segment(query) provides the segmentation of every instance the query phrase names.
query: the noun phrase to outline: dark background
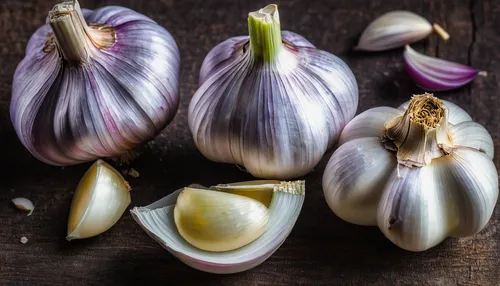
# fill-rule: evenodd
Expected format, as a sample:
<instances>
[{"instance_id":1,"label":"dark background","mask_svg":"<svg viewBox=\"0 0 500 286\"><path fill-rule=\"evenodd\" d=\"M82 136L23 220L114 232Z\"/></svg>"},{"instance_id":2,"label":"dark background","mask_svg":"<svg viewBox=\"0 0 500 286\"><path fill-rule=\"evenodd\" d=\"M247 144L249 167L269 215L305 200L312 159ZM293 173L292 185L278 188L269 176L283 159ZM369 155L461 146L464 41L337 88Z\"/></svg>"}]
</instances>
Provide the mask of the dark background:
<instances>
[{"instance_id":1,"label":"dark background","mask_svg":"<svg viewBox=\"0 0 500 286\"><path fill-rule=\"evenodd\" d=\"M26 0L2 0L0 4L0 143L2 171L0 177L0 285L82 284L105 285L142 283L153 284L198 284L202 283L252 285L260 284L399 285L500 285L500 211L497 207L489 224L483 231L473 237L447 240L433 249L418 254L401 250L387 240L377 228L352 225L342 221L331 212L324 200L321 184L322 173L331 151L310 175L306 176L307 196L303 210L290 237L273 256L261 265L247 272L231 275L213 275L197 271L180 262L144 233L127 211L116 225L106 233L91 239L67 242L65 238L70 201L77 183L91 163L62 168L45 165L33 158L20 144L10 124L8 112L13 72L23 55L28 38L45 20L47 13L58 1ZM360 100L358 112L380 105L397 106L415 93L422 92L411 81L403 68L402 49L377 53L351 53L362 30L378 15L394 9L411 10L444 27L452 37L445 43L436 35L412 45L419 52L470 65L489 72L488 77L480 77L466 87L437 95L458 104L489 130L495 142L496 149L500 148L498 84L500 31L500 1L470 1L438 0L414 1L386 0L372 1L350 0L276 1L279 6L282 28L300 33L318 47L342 57L352 69L358 79ZM203 58L214 45L229 37L247 33L246 14L273 2L260 1L203 0L195 1L101 1L81 0L81 6L92 9L111 4L126 6L152 18L172 33L180 48L182 61L181 82L181 106L173 122L152 142L144 148L144 152L131 166L140 172L140 178L127 178L132 186L132 207L147 204L179 188L195 182L206 185L252 179L232 165L217 164L207 160L196 150L187 127L187 106L197 87L198 74ZM27 197L37 204L31 217L14 208L10 200L15 197ZM25 235L30 241L23 245L18 241ZM500 155L496 151L495 163L498 168Z\"/></svg>"}]
</instances>

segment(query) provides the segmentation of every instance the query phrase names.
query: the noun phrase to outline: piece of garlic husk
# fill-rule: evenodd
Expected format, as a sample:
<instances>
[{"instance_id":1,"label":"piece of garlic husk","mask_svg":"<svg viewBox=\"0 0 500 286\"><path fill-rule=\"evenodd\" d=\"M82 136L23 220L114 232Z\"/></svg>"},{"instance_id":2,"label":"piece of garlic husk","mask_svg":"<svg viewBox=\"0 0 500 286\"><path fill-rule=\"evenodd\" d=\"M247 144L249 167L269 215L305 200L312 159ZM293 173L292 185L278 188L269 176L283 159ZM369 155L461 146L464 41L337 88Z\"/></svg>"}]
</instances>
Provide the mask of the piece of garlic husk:
<instances>
[{"instance_id":1,"label":"piece of garlic husk","mask_svg":"<svg viewBox=\"0 0 500 286\"><path fill-rule=\"evenodd\" d=\"M152 138L172 120L177 110L179 101L178 82L180 63L179 50L171 34L151 19L127 8L116 6L108 6L94 10L80 9L78 1L68 1L55 5L48 15L47 22L34 33L28 43L25 57L17 67L13 81L10 115L13 125L22 144L38 159L51 165L69 165L93 161L99 158L117 156Z\"/></svg>"},{"instance_id":2,"label":"piece of garlic husk","mask_svg":"<svg viewBox=\"0 0 500 286\"><path fill-rule=\"evenodd\" d=\"M276 181L251 181L237 183L216 185L208 189L198 185L193 185L179 190L145 207L134 207L131 211L132 216L148 235L169 251L173 255L191 267L206 272L224 274L246 271L261 264L279 248L291 232L300 213L305 197L305 181L284 182ZM265 202L270 202L268 208ZM259 193L256 197L253 192Z\"/></svg>"},{"instance_id":3,"label":"piece of garlic husk","mask_svg":"<svg viewBox=\"0 0 500 286\"><path fill-rule=\"evenodd\" d=\"M378 107L370 109L356 116L344 129L339 140L340 147L333 153L325 170L323 184L325 199L334 213L345 221L361 225L377 225L386 237L401 248L412 251L423 251L435 246L448 237L462 237L471 236L482 230L489 221L498 198L498 172L493 162L494 148L493 141L487 130L473 120L463 109L452 103L427 93L415 96L397 109L389 107Z\"/></svg>"},{"instance_id":4,"label":"piece of garlic husk","mask_svg":"<svg viewBox=\"0 0 500 286\"><path fill-rule=\"evenodd\" d=\"M459 63L452 62L437 58L424 55L417 52L408 45L406 45L404 54L405 66L409 74L417 85L423 89L429 91L444 91L458 88L467 84L477 77L477 75L486 75L487 73Z\"/></svg>"},{"instance_id":5,"label":"piece of garlic husk","mask_svg":"<svg viewBox=\"0 0 500 286\"><path fill-rule=\"evenodd\" d=\"M118 171L104 161L99 159L88 169L80 181L75 192L72 200L68 222L67 240L82 239L92 237L100 234L108 230L117 222L131 202L130 191L130 187L128 183Z\"/></svg>"},{"instance_id":6,"label":"piece of garlic husk","mask_svg":"<svg viewBox=\"0 0 500 286\"><path fill-rule=\"evenodd\" d=\"M199 88L191 100L188 112L189 126L198 149L204 156L213 161L241 165L255 177L267 179L289 179L299 177L308 173L315 167L327 149L335 143L342 129L355 115L358 103L358 89L356 79L347 65L339 58L325 51L317 49L302 36L288 31L281 31L277 5L269 5L258 11L249 13L248 20L249 36L237 36L224 41L213 48L205 58L200 71Z\"/></svg>"},{"instance_id":7,"label":"piece of garlic husk","mask_svg":"<svg viewBox=\"0 0 500 286\"><path fill-rule=\"evenodd\" d=\"M406 44L412 43L426 38L434 31L440 35L445 40L449 40L449 34L441 27L437 24L431 25L428 20L419 15L409 11L402 11L401 10L388 12L378 17L369 24L363 32L355 49L366 51L382 51L402 47Z\"/></svg>"}]
</instances>

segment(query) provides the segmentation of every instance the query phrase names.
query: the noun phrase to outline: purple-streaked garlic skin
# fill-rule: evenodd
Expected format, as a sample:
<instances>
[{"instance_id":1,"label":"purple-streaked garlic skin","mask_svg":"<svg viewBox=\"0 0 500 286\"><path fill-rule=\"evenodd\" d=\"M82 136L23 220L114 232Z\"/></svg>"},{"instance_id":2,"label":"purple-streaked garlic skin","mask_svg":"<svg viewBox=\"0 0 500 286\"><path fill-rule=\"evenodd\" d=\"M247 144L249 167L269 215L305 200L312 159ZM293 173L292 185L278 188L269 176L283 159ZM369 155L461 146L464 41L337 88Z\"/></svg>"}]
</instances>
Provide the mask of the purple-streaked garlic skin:
<instances>
[{"instance_id":1,"label":"purple-streaked garlic skin","mask_svg":"<svg viewBox=\"0 0 500 286\"><path fill-rule=\"evenodd\" d=\"M417 52L409 46L407 46L404 53L405 68L415 83L423 89L429 91L443 91L455 89L463 86L467 84L477 77L479 71L471 67L437 58L424 55Z\"/></svg>"},{"instance_id":2,"label":"purple-streaked garlic skin","mask_svg":"<svg viewBox=\"0 0 500 286\"><path fill-rule=\"evenodd\" d=\"M307 174L315 167L325 152L338 138L343 127L354 117L358 102L358 91L356 79L347 65L339 58L327 52L316 49L311 43L301 36L292 32L282 31L283 49L273 62L260 62L253 57L248 36L230 38L214 47L205 58L200 73L200 86L189 105L189 125L198 148L203 155L213 161L243 165L253 176L265 178L289 179Z\"/></svg>"},{"instance_id":3,"label":"purple-streaked garlic skin","mask_svg":"<svg viewBox=\"0 0 500 286\"><path fill-rule=\"evenodd\" d=\"M177 110L179 102L178 82L180 65L180 54L175 41L169 32L149 18L127 8L115 6L109 6L95 10L81 9L87 23L99 23L108 25L115 29L116 41L111 47L103 49L90 45L86 62L70 66L61 56L57 47L48 52L44 51L46 41L52 30L49 24L40 27L29 40L26 50L26 55L17 68L14 76L10 114L12 122L20 140L29 151L40 160L51 165L71 165L94 160L98 158L120 155L140 143L151 139L172 120Z\"/></svg>"}]
</instances>

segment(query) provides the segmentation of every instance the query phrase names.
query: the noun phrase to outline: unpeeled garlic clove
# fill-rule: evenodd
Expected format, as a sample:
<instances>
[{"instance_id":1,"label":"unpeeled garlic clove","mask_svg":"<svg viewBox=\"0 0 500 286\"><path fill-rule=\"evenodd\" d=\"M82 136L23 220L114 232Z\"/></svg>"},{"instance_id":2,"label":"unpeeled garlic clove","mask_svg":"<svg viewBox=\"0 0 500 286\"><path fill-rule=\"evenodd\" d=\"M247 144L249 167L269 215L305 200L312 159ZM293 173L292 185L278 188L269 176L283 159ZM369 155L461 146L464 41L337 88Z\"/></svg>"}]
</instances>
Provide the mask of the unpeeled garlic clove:
<instances>
[{"instance_id":1,"label":"unpeeled garlic clove","mask_svg":"<svg viewBox=\"0 0 500 286\"><path fill-rule=\"evenodd\" d=\"M130 192L130 187L121 174L108 164L102 160L97 160L84 175L80 181L75 192L72 202L69 216L67 236L67 240L82 239L92 237L101 234L113 226L120 218L131 201Z\"/></svg>"},{"instance_id":2,"label":"unpeeled garlic clove","mask_svg":"<svg viewBox=\"0 0 500 286\"><path fill-rule=\"evenodd\" d=\"M212 251L225 251L237 249L255 240L265 232L269 218L269 211L264 204L256 200L244 196L216 191L191 188L185 188L179 195L174 210L174 217L177 228L182 237L192 245L203 250Z\"/></svg>"},{"instance_id":3,"label":"unpeeled garlic clove","mask_svg":"<svg viewBox=\"0 0 500 286\"><path fill-rule=\"evenodd\" d=\"M434 29L445 41L449 38L449 34L436 24L432 25L426 19L419 15L408 11L392 11L384 14L373 20L363 32L355 49L367 51L382 51L404 46L404 45L424 39L431 34Z\"/></svg>"},{"instance_id":4,"label":"unpeeled garlic clove","mask_svg":"<svg viewBox=\"0 0 500 286\"><path fill-rule=\"evenodd\" d=\"M179 232L176 224L174 210L179 202L179 197L182 191L196 187L192 185L188 188L179 190L145 207L134 207L131 211L132 216L146 232L150 236L164 247L172 254L188 265L196 269L207 272L224 274L241 272L252 268L262 263L274 253L290 234L302 208L305 192L305 181L288 182L264 181L254 181L232 184L225 184L214 186L204 192L220 193L216 196L237 196L216 191L224 189L225 192L251 193L252 189L262 192L266 191L273 195L269 207L269 219L267 223L267 230L255 240L237 249L219 252L207 251L194 246L184 239ZM233 207L229 199L223 199L231 204L227 207ZM196 188L204 188L197 184ZM194 202L191 207L197 206ZM249 200L252 195L248 195ZM263 207L259 205L258 209Z\"/></svg>"},{"instance_id":5,"label":"unpeeled garlic clove","mask_svg":"<svg viewBox=\"0 0 500 286\"><path fill-rule=\"evenodd\" d=\"M33 203L28 199L24 198L13 198L12 201L16 207L17 208L21 210L29 212L28 215L29 216L31 215L35 207Z\"/></svg>"}]
</instances>

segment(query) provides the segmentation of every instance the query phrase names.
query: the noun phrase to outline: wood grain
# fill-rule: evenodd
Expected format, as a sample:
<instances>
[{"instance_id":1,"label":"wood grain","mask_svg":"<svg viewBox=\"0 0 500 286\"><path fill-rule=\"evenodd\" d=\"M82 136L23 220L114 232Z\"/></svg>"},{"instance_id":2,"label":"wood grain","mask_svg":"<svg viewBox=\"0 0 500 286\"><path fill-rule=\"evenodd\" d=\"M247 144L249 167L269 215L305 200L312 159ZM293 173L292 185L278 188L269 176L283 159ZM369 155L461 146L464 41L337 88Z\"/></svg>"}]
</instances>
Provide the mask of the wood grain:
<instances>
[{"instance_id":1,"label":"wood grain","mask_svg":"<svg viewBox=\"0 0 500 286\"><path fill-rule=\"evenodd\" d=\"M26 0L3 0L0 4L0 149L4 151L1 161L4 169L0 175L0 285L103 285L155 284L184 285L206 284L223 285L299 284L318 285L500 285L500 211L497 207L487 228L473 237L447 240L429 251L416 253L401 250L387 240L377 228L356 226L342 221L333 214L325 203L321 187L322 173L331 151L307 178L307 194L305 205L294 230L279 250L262 265L244 273L229 275L212 275L194 270L180 262L147 236L127 212L115 226L103 235L88 240L67 242L64 238L70 201L78 181L90 164L61 168L44 165L32 157L20 144L9 121L9 106L12 76L18 63L22 59L27 41L36 28L44 23L47 12L58 1ZM428 0L424 1L376 0L328 0L306 1L276 1L280 8L282 27L302 34L318 47L342 57L354 71L359 84L360 96L359 112L380 105L397 106L415 93L421 92L411 81L403 69L402 50L373 53L355 53L351 50L362 31L372 19L384 12L397 9L411 10L444 27L452 36L446 43L435 35L412 46L418 51L470 65L489 72L488 77L480 77L464 88L439 94L443 98L459 104L492 134L497 151L500 146L500 102L498 96L499 87L500 53L496 52L500 44L500 1ZM246 34L246 13L267 5L266 1L197 0L105 1L81 0L81 7L92 8L113 4L126 6L150 17L168 29L176 39L181 51L182 62L181 83L181 105L174 121L153 141L143 148L143 154L131 165L142 174L137 179L129 178L132 186L132 206L145 205L181 187L195 182L207 185L250 179L249 175L240 171L234 166L210 162L196 150L187 127L187 106L197 87L198 73L203 58L214 45L231 36ZM37 206L32 216L27 216L13 207L10 200L20 196L30 198ZM19 242L22 235L30 239L26 245ZM500 166L499 152L495 153L495 165Z\"/></svg>"}]
</instances>

